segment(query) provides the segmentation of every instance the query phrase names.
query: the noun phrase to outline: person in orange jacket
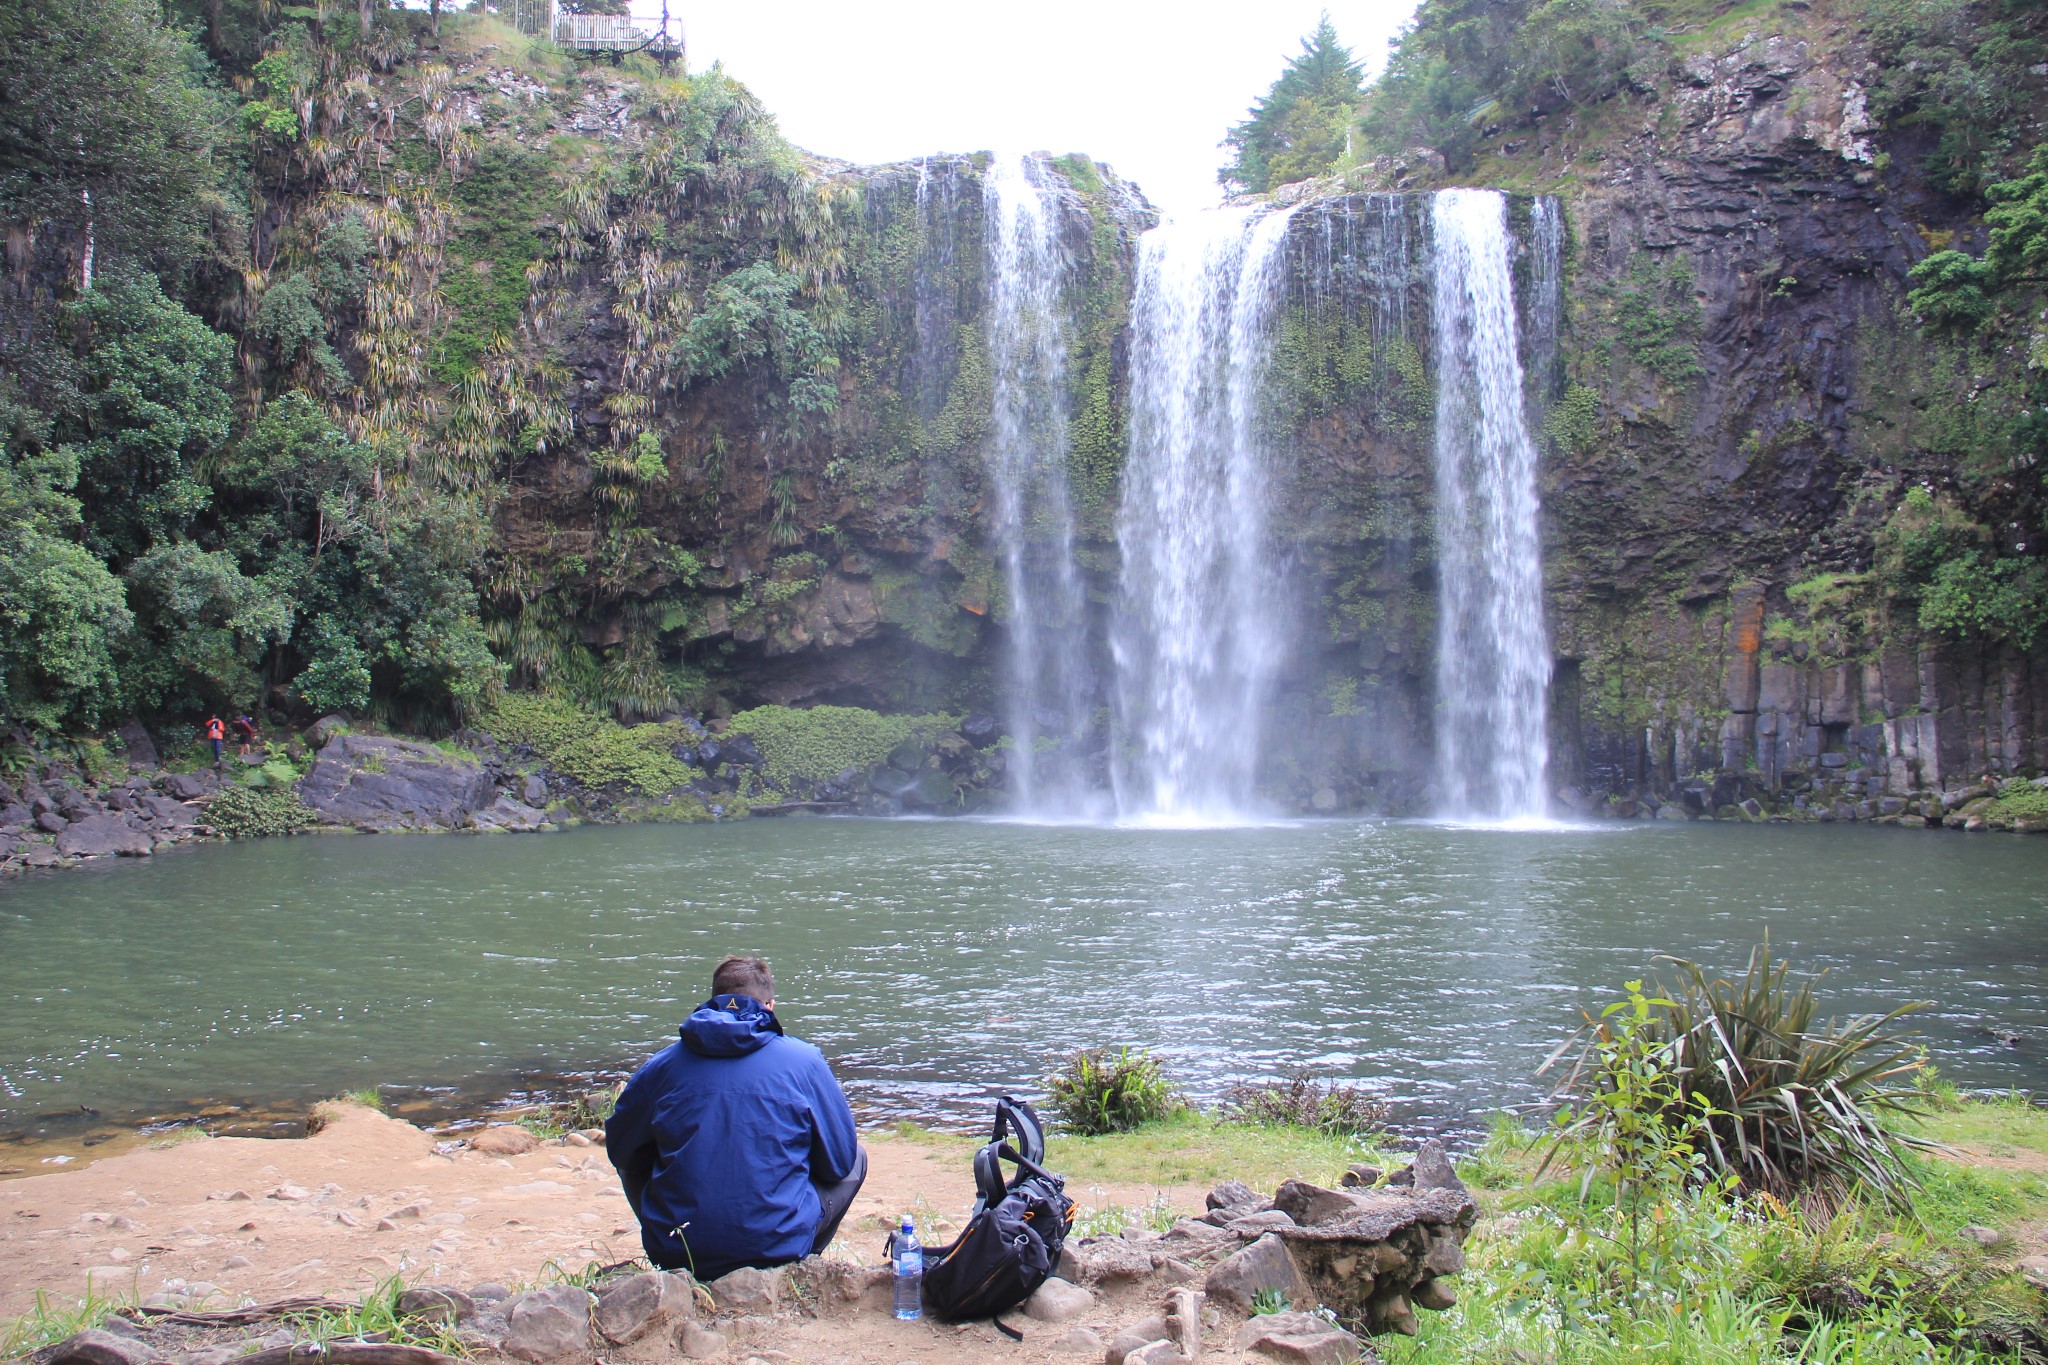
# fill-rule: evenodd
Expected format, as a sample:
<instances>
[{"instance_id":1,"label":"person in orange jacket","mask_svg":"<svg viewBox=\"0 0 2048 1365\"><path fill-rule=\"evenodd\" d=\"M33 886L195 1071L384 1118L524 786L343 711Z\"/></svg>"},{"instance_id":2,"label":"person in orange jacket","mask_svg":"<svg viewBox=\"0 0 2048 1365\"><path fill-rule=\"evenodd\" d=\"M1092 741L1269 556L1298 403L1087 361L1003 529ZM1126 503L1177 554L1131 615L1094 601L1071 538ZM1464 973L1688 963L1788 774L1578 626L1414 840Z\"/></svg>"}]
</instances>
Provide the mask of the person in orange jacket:
<instances>
[{"instance_id":1,"label":"person in orange jacket","mask_svg":"<svg viewBox=\"0 0 2048 1365\"><path fill-rule=\"evenodd\" d=\"M218 765L222 759L222 749L226 728L223 722L216 716L212 716L205 722L204 733L212 747L214 762Z\"/></svg>"}]
</instances>

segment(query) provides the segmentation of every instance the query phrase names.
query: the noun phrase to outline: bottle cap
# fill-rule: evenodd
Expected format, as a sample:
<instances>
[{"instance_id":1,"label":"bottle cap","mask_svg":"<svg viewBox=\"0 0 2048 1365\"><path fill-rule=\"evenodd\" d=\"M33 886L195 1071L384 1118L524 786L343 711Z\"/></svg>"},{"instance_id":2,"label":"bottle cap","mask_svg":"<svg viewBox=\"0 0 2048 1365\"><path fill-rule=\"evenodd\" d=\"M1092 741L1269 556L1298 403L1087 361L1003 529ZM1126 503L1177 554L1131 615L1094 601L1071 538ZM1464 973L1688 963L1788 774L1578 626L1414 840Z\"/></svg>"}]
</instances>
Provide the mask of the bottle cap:
<instances>
[{"instance_id":1,"label":"bottle cap","mask_svg":"<svg viewBox=\"0 0 2048 1365\"><path fill-rule=\"evenodd\" d=\"M905 1215L902 1219L901 1227L903 1232L914 1232L913 1218L909 1215Z\"/></svg>"}]
</instances>

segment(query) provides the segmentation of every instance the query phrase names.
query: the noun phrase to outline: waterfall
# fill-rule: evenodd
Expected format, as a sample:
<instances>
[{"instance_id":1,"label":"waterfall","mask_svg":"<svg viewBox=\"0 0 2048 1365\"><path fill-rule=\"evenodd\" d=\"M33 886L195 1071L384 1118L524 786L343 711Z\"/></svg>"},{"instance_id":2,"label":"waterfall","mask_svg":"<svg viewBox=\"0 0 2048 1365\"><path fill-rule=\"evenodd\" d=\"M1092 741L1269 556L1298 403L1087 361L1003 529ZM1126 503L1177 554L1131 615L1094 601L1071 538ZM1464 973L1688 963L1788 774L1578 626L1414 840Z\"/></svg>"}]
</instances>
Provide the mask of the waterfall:
<instances>
[{"instance_id":1,"label":"waterfall","mask_svg":"<svg viewBox=\"0 0 2048 1365\"><path fill-rule=\"evenodd\" d=\"M1446 815L1491 820L1538 820L1546 814L1547 702L1551 663L1543 618L1535 448L1526 422L1505 198L1497 191L1454 189L1437 192L1432 203L1438 384L1435 443L1440 590L1438 656L1438 756Z\"/></svg>"},{"instance_id":2,"label":"waterfall","mask_svg":"<svg viewBox=\"0 0 2048 1365\"><path fill-rule=\"evenodd\" d=\"M1087 793L1082 767L1092 725L1094 687L1089 675L1085 593L1074 555L1075 525L1067 481L1068 417L1063 300L1068 263L1060 241L1060 183L1040 157L997 155L984 179L989 294L985 325L993 377L989 469L994 537L1005 590L1004 706L1010 740L1007 779L1014 806L1024 814L1057 817L1086 813Z\"/></svg>"},{"instance_id":3,"label":"waterfall","mask_svg":"<svg viewBox=\"0 0 2048 1365\"><path fill-rule=\"evenodd\" d=\"M1254 811L1253 787L1268 704L1288 640L1277 585L1279 556L1268 535L1273 463L1261 439L1257 406L1290 214L1239 208L1210 211L1147 232L1141 240L1133 320L1130 443L1117 531L1124 561L1113 649L1121 738L1113 771L1118 811L1125 818L1164 823L1229 822Z\"/></svg>"}]
</instances>

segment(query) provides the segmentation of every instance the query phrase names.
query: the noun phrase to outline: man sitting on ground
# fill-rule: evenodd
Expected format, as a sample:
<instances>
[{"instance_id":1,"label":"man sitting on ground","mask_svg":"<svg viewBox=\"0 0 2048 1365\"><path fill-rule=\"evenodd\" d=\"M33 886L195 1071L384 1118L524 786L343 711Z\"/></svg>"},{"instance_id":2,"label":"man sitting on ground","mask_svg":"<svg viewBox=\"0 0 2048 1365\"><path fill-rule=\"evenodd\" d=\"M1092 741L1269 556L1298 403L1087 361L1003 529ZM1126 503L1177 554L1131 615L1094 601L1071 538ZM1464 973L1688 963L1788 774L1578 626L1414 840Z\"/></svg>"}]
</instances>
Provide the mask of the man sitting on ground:
<instances>
[{"instance_id":1,"label":"man sitting on ground","mask_svg":"<svg viewBox=\"0 0 2048 1365\"><path fill-rule=\"evenodd\" d=\"M820 1051L785 1034L774 1013L774 986L769 964L760 958L728 957L714 971L711 998L682 1023L680 1041L655 1054L628 1082L606 1127L607 1150L641 1226L643 1246L651 1263L711 1281L740 1266L772 1267L821 1251L831 1242L865 1177L867 1164L847 1101Z\"/></svg>"}]
</instances>

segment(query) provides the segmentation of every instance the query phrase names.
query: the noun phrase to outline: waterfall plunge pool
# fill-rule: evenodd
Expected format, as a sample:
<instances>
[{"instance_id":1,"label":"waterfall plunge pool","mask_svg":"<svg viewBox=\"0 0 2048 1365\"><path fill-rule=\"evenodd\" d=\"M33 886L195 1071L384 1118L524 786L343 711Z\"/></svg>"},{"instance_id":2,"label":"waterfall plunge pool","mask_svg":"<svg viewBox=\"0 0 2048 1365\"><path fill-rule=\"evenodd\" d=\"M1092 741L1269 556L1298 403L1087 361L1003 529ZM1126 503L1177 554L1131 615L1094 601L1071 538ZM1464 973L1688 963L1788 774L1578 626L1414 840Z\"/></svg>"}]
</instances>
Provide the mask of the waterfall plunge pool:
<instances>
[{"instance_id":1,"label":"waterfall plunge pool","mask_svg":"<svg viewBox=\"0 0 2048 1365\"><path fill-rule=\"evenodd\" d=\"M1842 827L1619 826L1534 832L1350 819L1198 830L1067 827L955 820L783 819L724 826L600 827L538 837L305 837L199 847L13 882L0 893L0 1133L53 1137L231 1102L287 1107L366 1085L440 1089L479 1104L546 1075L627 1068L668 1040L726 951L758 951L774 960L785 1021L831 1056L865 1117L956 1121L1003 1088L1033 1089L1055 1058L1083 1045L1151 1046L1197 1097L1214 1097L1230 1080L1304 1067L1385 1090L1403 1127L1464 1131L1489 1108L1541 1101L1547 1086L1531 1074L1558 1035L1669 951L1733 972L1763 935L1802 968L1826 968L1824 1014L1934 1000L1919 1023L1945 1076L1968 1087L2048 1084L2048 840ZM2023 1034L2011 1049L1985 1031L1992 1023Z\"/></svg>"}]
</instances>

